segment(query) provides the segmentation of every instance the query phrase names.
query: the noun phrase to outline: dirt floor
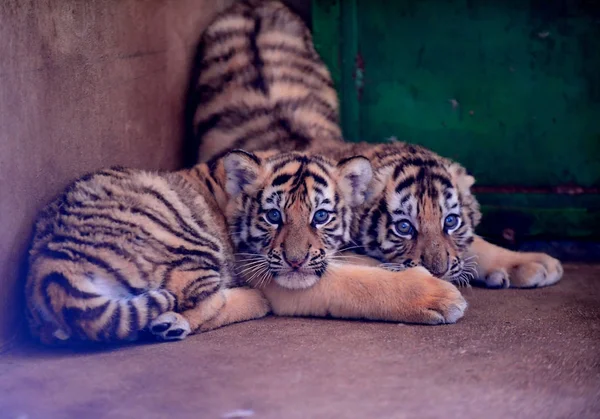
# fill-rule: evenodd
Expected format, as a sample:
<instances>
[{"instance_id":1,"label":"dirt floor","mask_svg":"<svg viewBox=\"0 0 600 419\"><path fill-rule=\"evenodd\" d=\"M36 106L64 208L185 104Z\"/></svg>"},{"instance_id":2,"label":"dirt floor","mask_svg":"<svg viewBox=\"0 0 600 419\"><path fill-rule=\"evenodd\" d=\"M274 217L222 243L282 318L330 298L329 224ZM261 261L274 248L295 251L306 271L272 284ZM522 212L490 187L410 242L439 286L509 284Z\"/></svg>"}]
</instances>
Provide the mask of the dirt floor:
<instances>
[{"instance_id":1,"label":"dirt floor","mask_svg":"<svg viewBox=\"0 0 600 419\"><path fill-rule=\"evenodd\" d=\"M600 265L568 265L563 281L550 288L527 290L463 289L470 304L466 317L455 325L434 327L317 319L269 318L228 327L175 343L148 344L84 352L70 351L50 352L32 348L15 348L0 360L0 417L13 419L56 418L364 418L436 418L440 417L499 418L600 418Z\"/></svg>"}]
</instances>

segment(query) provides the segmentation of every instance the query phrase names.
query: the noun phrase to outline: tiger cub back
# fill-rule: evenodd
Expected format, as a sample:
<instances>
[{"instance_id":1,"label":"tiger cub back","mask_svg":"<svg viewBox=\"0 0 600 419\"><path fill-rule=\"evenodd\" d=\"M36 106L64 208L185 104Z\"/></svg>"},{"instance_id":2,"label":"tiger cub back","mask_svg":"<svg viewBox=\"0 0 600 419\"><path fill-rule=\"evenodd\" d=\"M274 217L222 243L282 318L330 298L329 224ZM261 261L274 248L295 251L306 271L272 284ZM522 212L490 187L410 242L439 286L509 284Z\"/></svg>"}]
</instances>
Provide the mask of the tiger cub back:
<instances>
[{"instance_id":1,"label":"tiger cub back","mask_svg":"<svg viewBox=\"0 0 600 419\"><path fill-rule=\"evenodd\" d=\"M207 28L202 37L196 64L198 72L193 76L187 120L188 140L194 144L194 152L199 149L199 161L205 161L232 148L247 149L257 151L277 148L281 151L301 151L309 147L314 138L329 138L341 141L339 124L337 95L328 70L314 49L310 32L302 20L279 1L263 0L238 1L222 14Z\"/></svg>"},{"instance_id":2,"label":"tiger cub back","mask_svg":"<svg viewBox=\"0 0 600 419\"><path fill-rule=\"evenodd\" d=\"M234 285L227 258L232 252L227 237L225 221L183 177L177 174L161 174L125 169L109 169L85 176L74 183L58 198L48 205L38 218L30 254L26 291L29 319L32 333L46 343L68 340L116 341L133 339L162 313L185 309L189 305L217 293L220 289Z\"/></svg>"}]
</instances>

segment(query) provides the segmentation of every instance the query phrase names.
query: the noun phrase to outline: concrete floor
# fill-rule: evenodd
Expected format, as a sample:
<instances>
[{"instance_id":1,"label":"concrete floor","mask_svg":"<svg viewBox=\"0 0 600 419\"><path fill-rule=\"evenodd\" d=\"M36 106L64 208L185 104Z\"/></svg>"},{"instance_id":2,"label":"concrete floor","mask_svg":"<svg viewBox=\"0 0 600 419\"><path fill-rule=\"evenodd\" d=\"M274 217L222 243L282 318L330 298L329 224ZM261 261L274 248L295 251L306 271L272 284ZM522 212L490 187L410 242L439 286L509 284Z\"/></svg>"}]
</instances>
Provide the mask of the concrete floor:
<instances>
[{"instance_id":1,"label":"concrete floor","mask_svg":"<svg viewBox=\"0 0 600 419\"><path fill-rule=\"evenodd\" d=\"M50 352L32 348L16 348L0 360L0 418L211 418L234 417L271 418L432 418L444 417L495 418L600 418L600 265L567 265L563 281L550 288L527 290L463 289L470 306L465 318L455 325L433 327L316 319L271 318L239 324L187 339L179 343L148 344L84 352L68 350Z\"/></svg>"}]
</instances>

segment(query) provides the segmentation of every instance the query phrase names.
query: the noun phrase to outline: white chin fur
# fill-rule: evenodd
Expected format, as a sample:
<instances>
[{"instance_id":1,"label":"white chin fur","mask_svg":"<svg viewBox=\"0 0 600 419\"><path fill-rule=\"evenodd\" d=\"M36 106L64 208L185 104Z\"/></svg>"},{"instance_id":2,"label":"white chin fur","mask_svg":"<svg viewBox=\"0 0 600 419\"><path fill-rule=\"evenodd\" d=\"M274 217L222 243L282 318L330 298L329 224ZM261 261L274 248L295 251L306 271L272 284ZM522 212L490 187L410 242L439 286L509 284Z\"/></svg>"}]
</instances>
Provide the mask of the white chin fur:
<instances>
[{"instance_id":1,"label":"white chin fur","mask_svg":"<svg viewBox=\"0 0 600 419\"><path fill-rule=\"evenodd\" d=\"M277 276L272 279L280 286L287 289L304 289L309 288L315 285L320 279L317 275L297 272L291 272L286 274Z\"/></svg>"}]
</instances>

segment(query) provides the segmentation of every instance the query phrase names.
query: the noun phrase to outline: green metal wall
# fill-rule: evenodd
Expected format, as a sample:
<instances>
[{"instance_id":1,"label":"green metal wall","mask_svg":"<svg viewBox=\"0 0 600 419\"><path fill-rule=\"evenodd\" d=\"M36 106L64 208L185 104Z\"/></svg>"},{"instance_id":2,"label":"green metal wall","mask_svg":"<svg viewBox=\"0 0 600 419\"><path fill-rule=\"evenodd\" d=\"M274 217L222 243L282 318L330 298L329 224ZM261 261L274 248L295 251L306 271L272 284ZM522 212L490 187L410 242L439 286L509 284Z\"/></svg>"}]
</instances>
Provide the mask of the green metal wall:
<instances>
[{"instance_id":1,"label":"green metal wall","mask_svg":"<svg viewBox=\"0 0 600 419\"><path fill-rule=\"evenodd\" d=\"M331 70L340 94L344 132L348 140L382 141L392 136L401 140L422 144L465 165L477 177L478 197L485 211L483 231L489 235L514 234L518 237L542 235L557 237L600 237L600 3L595 0L564 1L472 0L313 0L313 28L316 46Z\"/></svg>"}]
</instances>

